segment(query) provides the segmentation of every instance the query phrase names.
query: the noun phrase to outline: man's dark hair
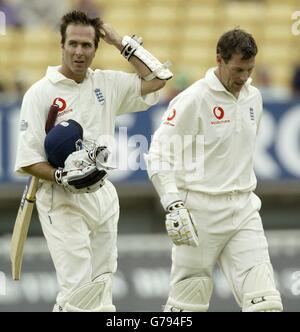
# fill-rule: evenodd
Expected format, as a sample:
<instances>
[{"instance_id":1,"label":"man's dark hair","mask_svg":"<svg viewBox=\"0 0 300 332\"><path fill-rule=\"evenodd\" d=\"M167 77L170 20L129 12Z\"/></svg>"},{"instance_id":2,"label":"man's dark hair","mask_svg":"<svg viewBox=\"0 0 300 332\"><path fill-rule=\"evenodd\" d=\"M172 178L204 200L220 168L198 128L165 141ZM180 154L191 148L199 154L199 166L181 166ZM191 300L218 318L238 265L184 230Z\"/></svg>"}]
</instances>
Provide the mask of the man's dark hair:
<instances>
[{"instance_id":1,"label":"man's dark hair","mask_svg":"<svg viewBox=\"0 0 300 332\"><path fill-rule=\"evenodd\" d=\"M252 35L239 28L234 29L229 31L223 34L220 38L217 44L217 54L220 54L226 64L230 60L233 54L242 54L242 60L251 59L249 58L256 56L258 49L255 41Z\"/></svg>"},{"instance_id":2,"label":"man's dark hair","mask_svg":"<svg viewBox=\"0 0 300 332\"><path fill-rule=\"evenodd\" d=\"M64 44L66 39L66 32L68 25L72 24L77 25L91 26L94 27L95 32L95 36L94 41L96 50L98 47L98 45L101 35L100 29L103 23L101 19L97 17L98 18L89 18L84 12L78 11L73 11L66 14L62 17L60 27L61 39L61 43Z\"/></svg>"}]
</instances>

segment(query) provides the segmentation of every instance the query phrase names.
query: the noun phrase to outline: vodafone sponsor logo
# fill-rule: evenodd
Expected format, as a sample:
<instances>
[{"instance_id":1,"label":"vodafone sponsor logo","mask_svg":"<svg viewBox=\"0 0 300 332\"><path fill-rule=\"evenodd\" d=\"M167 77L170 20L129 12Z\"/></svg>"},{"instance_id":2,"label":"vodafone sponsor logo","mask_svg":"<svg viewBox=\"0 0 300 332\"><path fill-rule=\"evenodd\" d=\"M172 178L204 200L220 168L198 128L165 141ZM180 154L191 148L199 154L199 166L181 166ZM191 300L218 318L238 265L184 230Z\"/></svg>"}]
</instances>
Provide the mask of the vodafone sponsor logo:
<instances>
[{"instance_id":1,"label":"vodafone sponsor logo","mask_svg":"<svg viewBox=\"0 0 300 332\"><path fill-rule=\"evenodd\" d=\"M73 109L66 109L67 105L66 101L62 98L60 97L58 97L54 99L53 104L53 105L57 105L59 108L58 117L59 117L65 114L69 113L73 111Z\"/></svg>"},{"instance_id":2,"label":"vodafone sponsor logo","mask_svg":"<svg viewBox=\"0 0 300 332\"><path fill-rule=\"evenodd\" d=\"M62 98L58 97L54 99L53 104L54 105L58 106L59 108L59 112L62 112L66 107L66 101Z\"/></svg>"},{"instance_id":3,"label":"vodafone sponsor logo","mask_svg":"<svg viewBox=\"0 0 300 332\"><path fill-rule=\"evenodd\" d=\"M218 120L221 120L224 116L224 112L223 108L219 107L221 106L217 106L213 108L213 112L215 116Z\"/></svg>"},{"instance_id":4,"label":"vodafone sponsor logo","mask_svg":"<svg viewBox=\"0 0 300 332\"><path fill-rule=\"evenodd\" d=\"M213 109L213 113L217 121L211 121L212 126L213 125L217 125L221 124L228 123L231 121L226 119L222 120L225 114L224 110L223 108L219 106L215 106Z\"/></svg>"},{"instance_id":5,"label":"vodafone sponsor logo","mask_svg":"<svg viewBox=\"0 0 300 332\"><path fill-rule=\"evenodd\" d=\"M176 116L176 109L172 109L168 115L165 122L163 124L171 126L175 126L175 124L171 122Z\"/></svg>"}]
</instances>

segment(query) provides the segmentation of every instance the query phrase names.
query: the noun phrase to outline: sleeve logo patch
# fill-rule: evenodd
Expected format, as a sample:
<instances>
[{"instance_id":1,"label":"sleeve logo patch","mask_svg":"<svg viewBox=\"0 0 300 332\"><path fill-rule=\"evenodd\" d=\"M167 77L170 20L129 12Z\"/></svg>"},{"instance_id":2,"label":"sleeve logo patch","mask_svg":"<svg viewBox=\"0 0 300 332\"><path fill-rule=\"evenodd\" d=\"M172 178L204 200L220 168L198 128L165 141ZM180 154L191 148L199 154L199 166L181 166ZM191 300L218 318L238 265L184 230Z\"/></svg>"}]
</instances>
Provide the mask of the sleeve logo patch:
<instances>
[{"instance_id":1,"label":"sleeve logo patch","mask_svg":"<svg viewBox=\"0 0 300 332\"><path fill-rule=\"evenodd\" d=\"M28 127L28 122L24 120L21 120L20 125L20 131L26 131Z\"/></svg>"}]
</instances>

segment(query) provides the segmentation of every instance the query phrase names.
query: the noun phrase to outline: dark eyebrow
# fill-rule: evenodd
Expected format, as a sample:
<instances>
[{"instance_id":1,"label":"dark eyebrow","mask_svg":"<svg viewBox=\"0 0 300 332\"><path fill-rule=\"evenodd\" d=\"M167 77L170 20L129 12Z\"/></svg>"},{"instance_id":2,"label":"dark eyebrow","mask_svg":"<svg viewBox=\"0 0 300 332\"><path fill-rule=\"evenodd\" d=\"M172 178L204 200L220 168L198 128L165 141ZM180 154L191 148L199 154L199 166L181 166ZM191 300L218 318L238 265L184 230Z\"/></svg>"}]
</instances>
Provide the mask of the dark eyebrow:
<instances>
[{"instance_id":1,"label":"dark eyebrow","mask_svg":"<svg viewBox=\"0 0 300 332\"><path fill-rule=\"evenodd\" d=\"M79 42L75 40L70 39L69 41L68 39L68 43L75 43L85 45L94 45L90 42Z\"/></svg>"},{"instance_id":2,"label":"dark eyebrow","mask_svg":"<svg viewBox=\"0 0 300 332\"><path fill-rule=\"evenodd\" d=\"M242 67L236 66L233 65L233 66L235 69L244 70ZM245 70L253 70L255 67L255 65L253 66L248 69Z\"/></svg>"}]
</instances>

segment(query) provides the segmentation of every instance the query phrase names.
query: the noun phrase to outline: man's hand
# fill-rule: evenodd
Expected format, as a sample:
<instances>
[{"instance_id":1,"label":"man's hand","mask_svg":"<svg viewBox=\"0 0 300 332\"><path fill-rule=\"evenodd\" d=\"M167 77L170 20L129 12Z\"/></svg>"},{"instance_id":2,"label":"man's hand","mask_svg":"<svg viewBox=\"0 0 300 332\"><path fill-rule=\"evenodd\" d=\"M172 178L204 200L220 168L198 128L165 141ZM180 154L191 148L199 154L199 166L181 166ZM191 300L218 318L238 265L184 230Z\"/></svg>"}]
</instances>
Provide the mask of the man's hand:
<instances>
[{"instance_id":1,"label":"man's hand","mask_svg":"<svg viewBox=\"0 0 300 332\"><path fill-rule=\"evenodd\" d=\"M97 167L95 160L92 160L89 154L89 151L83 150L76 151L69 155L65 162L65 166L64 169L59 169L55 171L55 179L56 183L60 184L68 191L75 194L88 193L94 192L103 186L105 182L105 178L107 177L107 173L105 169Z\"/></svg>"},{"instance_id":2,"label":"man's hand","mask_svg":"<svg viewBox=\"0 0 300 332\"><path fill-rule=\"evenodd\" d=\"M198 234L197 229L197 225L193 218L192 214L186 209L182 201L176 201L172 203L167 207L167 213L165 222L167 231L169 236L175 245L187 245L197 247L199 244Z\"/></svg>"},{"instance_id":3,"label":"man's hand","mask_svg":"<svg viewBox=\"0 0 300 332\"><path fill-rule=\"evenodd\" d=\"M91 164L95 165L99 170L108 170L113 168L105 165L108 159L110 152L106 146L95 146L91 148L84 146L81 150L74 152L70 155L65 162L65 168L72 169L80 168L82 169L87 166Z\"/></svg>"},{"instance_id":4,"label":"man's hand","mask_svg":"<svg viewBox=\"0 0 300 332\"><path fill-rule=\"evenodd\" d=\"M121 37L116 31L111 24L105 23L101 26L101 37L106 43L116 46L120 51L122 48L122 39Z\"/></svg>"},{"instance_id":5,"label":"man's hand","mask_svg":"<svg viewBox=\"0 0 300 332\"><path fill-rule=\"evenodd\" d=\"M55 179L56 183L61 185L69 192L74 194L91 193L96 191L104 185L107 174L106 170L98 170L95 165L90 165L80 169L75 169L67 171L63 169L59 169L55 171Z\"/></svg>"},{"instance_id":6,"label":"man's hand","mask_svg":"<svg viewBox=\"0 0 300 332\"><path fill-rule=\"evenodd\" d=\"M110 169L112 168L105 165L108 160L108 159L110 152L107 148L106 146L97 146L87 151L88 153L88 158L93 161L98 169Z\"/></svg>"}]
</instances>

